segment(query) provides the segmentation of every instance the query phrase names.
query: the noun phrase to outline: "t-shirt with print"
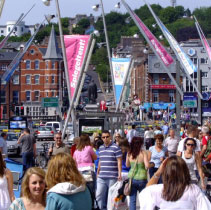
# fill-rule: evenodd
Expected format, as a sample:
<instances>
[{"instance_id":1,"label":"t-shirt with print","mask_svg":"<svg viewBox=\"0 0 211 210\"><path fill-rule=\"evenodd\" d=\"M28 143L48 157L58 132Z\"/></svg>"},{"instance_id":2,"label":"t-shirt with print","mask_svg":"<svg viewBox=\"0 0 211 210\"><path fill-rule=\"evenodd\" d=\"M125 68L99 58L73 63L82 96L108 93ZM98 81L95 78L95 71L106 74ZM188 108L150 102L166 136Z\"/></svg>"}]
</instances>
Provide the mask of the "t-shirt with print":
<instances>
[{"instance_id":1,"label":"t-shirt with print","mask_svg":"<svg viewBox=\"0 0 211 210\"><path fill-rule=\"evenodd\" d=\"M163 146L162 150L159 152L156 150L155 146L151 146L149 149L149 150L151 153L151 162L152 162L156 165L153 167L158 168L159 168L160 164L161 166L161 162L160 158L164 158L166 157L165 153L167 152L167 148Z\"/></svg>"},{"instance_id":2,"label":"t-shirt with print","mask_svg":"<svg viewBox=\"0 0 211 210\"><path fill-rule=\"evenodd\" d=\"M2 148L2 154L7 155L7 144L6 140L2 137L0 137L0 148Z\"/></svg>"},{"instance_id":3,"label":"t-shirt with print","mask_svg":"<svg viewBox=\"0 0 211 210\"><path fill-rule=\"evenodd\" d=\"M112 143L108 146L102 145L99 149L100 170L98 178L99 177L102 178L118 178L118 167L117 158L118 158L122 157L122 153L120 148L119 147L119 146L114 143Z\"/></svg>"}]
</instances>

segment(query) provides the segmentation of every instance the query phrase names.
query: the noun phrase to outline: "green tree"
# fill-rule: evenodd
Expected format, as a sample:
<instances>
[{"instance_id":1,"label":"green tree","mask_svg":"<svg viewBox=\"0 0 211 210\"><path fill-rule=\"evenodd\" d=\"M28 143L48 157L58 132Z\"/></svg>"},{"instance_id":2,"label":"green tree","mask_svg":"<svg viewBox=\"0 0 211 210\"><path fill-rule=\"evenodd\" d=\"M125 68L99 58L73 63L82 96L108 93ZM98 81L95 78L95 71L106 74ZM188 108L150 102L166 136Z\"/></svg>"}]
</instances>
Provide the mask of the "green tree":
<instances>
[{"instance_id":1,"label":"green tree","mask_svg":"<svg viewBox=\"0 0 211 210\"><path fill-rule=\"evenodd\" d=\"M85 34L85 30L90 26L90 21L86 18L82 18L84 19L81 19L78 23L75 28L74 27L72 31L73 33L74 34L81 34L81 35Z\"/></svg>"}]
</instances>

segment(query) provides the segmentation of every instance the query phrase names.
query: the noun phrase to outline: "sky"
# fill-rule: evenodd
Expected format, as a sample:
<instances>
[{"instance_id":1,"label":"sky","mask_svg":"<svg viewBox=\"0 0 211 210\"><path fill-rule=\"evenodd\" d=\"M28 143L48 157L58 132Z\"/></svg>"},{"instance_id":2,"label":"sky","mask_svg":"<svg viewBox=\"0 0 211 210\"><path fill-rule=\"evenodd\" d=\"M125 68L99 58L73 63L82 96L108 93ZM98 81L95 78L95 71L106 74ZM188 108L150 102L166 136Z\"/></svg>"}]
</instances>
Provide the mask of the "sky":
<instances>
[{"instance_id":1,"label":"sky","mask_svg":"<svg viewBox=\"0 0 211 210\"><path fill-rule=\"evenodd\" d=\"M32 11L30 12L24 20L27 25L39 23L44 20L44 15L49 14L56 14L55 0L52 0L51 5L48 7L43 4L41 0L5 0L5 3L2 15L0 19L0 24L5 25L7 21L13 20L17 20L21 13L25 13L31 8L33 4L36 4ZM92 6L100 3L100 0L59 0L59 3L62 17L73 17L77 14L86 14L88 15L93 14L94 16L98 16L101 14L100 11L96 12L92 10ZM177 5L182 5L185 9L189 8L191 11L196 8L205 7L203 6L210 7L211 5L211 0L177 0ZM121 10L114 8L114 5L120 1L116 0L103 0L105 13L109 13L111 11L118 11L123 13L127 12L126 11L122 4ZM138 8L144 5L144 0L126 0L126 1L132 9ZM171 5L171 0L147 0L148 3L153 4L157 4L159 3L162 7L166 7Z\"/></svg>"}]
</instances>

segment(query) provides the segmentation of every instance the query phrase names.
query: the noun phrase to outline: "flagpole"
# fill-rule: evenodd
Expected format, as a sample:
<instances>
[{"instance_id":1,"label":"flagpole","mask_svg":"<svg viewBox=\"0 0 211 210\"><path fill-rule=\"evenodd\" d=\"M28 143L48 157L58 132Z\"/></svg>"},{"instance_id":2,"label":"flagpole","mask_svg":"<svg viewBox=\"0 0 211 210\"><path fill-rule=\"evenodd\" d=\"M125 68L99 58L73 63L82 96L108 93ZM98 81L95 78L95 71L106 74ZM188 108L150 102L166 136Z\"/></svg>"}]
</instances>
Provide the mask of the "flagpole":
<instances>
[{"instance_id":1,"label":"flagpole","mask_svg":"<svg viewBox=\"0 0 211 210\"><path fill-rule=\"evenodd\" d=\"M168 41L172 49L180 62L180 63L183 67L183 71L184 70L186 75L191 82L193 86L193 88L195 88L198 94L201 99L203 98L202 95L198 89L195 83L189 73L185 66L185 65L182 61L176 50L173 45L169 38L166 34L162 26L161 27L161 22L158 17L157 17L149 4L144 0L153 16L160 28L164 35ZM183 55L187 55L183 52L182 51ZM170 33L169 31L167 32L173 37ZM180 50L182 50L181 47ZM176 40L175 41L176 43Z\"/></svg>"},{"instance_id":2,"label":"flagpole","mask_svg":"<svg viewBox=\"0 0 211 210\"><path fill-rule=\"evenodd\" d=\"M158 54L152 45L151 41L149 39L143 31L139 24L134 16L134 15L129 7L124 0L122 0L122 2L128 11L130 15L134 21L144 37L147 41L153 51L156 56L160 59L159 55ZM160 63L164 66L163 67L170 78L178 90L181 96L183 97L183 92L179 86L170 72L170 70L165 66L163 62Z\"/></svg>"},{"instance_id":3,"label":"flagpole","mask_svg":"<svg viewBox=\"0 0 211 210\"><path fill-rule=\"evenodd\" d=\"M131 57L130 63L127 70L127 74L125 76L123 83L123 87L120 94L119 102L116 106L116 112L121 108L120 106L121 104L122 99L123 101L123 95L125 87L125 85L128 79L128 77L130 74L131 70L133 67L134 63L134 59L132 58Z\"/></svg>"},{"instance_id":4,"label":"flagpole","mask_svg":"<svg viewBox=\"0 0 211 210\"><path fill-rule=\"evenodd\" d=\"M79 75L77 84L72 98L70 102L70 104L67 115L64 125L64 127L62 133L62 139L64 139L65 135L65 131L67 127L68 122L73 108L74 106L74 102L78 93L79 87L79 86L84 84L78 81L81 81L85 66L86 66L87 59L92 52L90 49L90 47L92 44L92 35L91 35L89 40L86 53L84 57L83 63L80 71L80 75Z\"/></svg>"},{"instance_id":5,"label":"flagpole","mask_svg":"<svg viewBox=\"0 0 211 210\"><path fill-rule=\"evenodd\" d=\"M209 64L211 65L211 49L210 48L208 49L205 45L204 40L203 42L202 34L204 38L206 38L198 22L198 21L195 16L193 16L195 20L195 25L197 29L199 35L203 46L208 56L209 60ZM207 45L208 43L206 39ZM210 52L207 51L209 50ZM211 46L207 46L209 47Z\"/></svg>"}]
</instances>

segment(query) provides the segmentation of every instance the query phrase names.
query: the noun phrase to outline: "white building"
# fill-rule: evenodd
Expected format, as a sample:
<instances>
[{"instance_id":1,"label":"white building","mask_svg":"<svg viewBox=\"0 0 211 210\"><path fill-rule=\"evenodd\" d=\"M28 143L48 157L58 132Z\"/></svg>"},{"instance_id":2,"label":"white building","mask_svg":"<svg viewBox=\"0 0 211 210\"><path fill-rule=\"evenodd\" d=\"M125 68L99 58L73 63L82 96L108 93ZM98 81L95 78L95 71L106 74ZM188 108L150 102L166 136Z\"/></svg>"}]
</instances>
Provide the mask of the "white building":
<instances>
[{"instance_id":1,"label":"white building","mask_svg":"<svg viewBox=\"0 0 211 210\"><path fill-rule=\"evenodd\" d=\"M13 32L11 36L17 36L19 37L26 33L28 33L33 34L35 30L34 27L34 25L30 25L26 26L24 21L21 21L17 26ZM0 36L7 36L9 34L16 22L17 21L7 21L6 25L0 25Z\"/></svg>"}]
</instances>

